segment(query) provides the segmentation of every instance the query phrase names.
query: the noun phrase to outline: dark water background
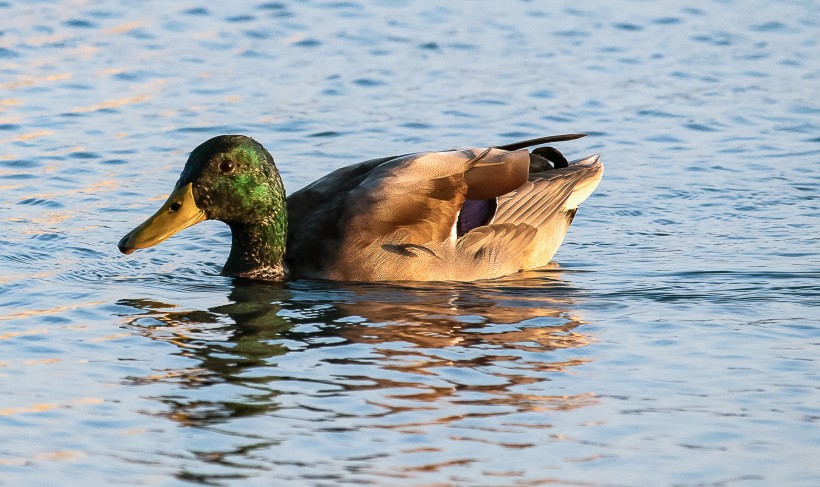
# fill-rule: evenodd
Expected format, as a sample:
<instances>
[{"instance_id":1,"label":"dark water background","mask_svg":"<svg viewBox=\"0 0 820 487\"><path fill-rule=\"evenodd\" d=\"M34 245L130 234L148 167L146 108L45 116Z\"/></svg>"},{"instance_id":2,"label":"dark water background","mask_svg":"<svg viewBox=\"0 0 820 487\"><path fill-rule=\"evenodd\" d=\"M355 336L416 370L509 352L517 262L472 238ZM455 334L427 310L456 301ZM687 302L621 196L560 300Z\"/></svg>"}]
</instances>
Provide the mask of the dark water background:
<instances>
[{"instance_id":1,"label":"dark water background","mask_svg":"<svg viewBox=\"0 0 820 487\"><path fill-rule=\"evenodd\" d=\"M589 1L177 2L0 0L0 485L544 485L820 485L820 229L820 4L816 1ZM545 134L581 131L591 136L561 146L571 158L600 152L608 170L598 191L583 205L556 260L561 267L479 284L352 285L305 280L277 286L241 286L217 274L229 251L228 228L214 221L190 229L155 249L122 257L115 242L163 202L191 149L214 134L245 132L272 150L290 192L335 168L367 158L417 150L496 144Z\"/></svg>"}]
</instances>

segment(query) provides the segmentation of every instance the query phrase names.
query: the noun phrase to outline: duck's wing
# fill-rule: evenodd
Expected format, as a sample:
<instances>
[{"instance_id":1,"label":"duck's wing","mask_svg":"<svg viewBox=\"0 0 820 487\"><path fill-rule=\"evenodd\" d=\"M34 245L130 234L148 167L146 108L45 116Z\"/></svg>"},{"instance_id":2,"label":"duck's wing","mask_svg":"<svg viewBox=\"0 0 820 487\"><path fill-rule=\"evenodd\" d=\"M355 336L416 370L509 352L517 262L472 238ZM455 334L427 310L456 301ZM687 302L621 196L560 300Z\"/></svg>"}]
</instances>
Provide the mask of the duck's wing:
<instances>
[{"instance_id":1,"label":"duck's wing","mask_svg":"<svg viewBox=\"0 0 820 487\"><path fill-rule=\"evenodd\" d=\"M457 255L463 262L459 275L475 278L489 278L513 273L521 270L542 267L548 264L562 242L578 207L592 192L600 180L602 168L597 156L570 163L558 153L559 160L554 164L560 168L531 172L528 179L514 190L495 199L496 208L491 223L469 230L460 237L456 244ZM531 155L531 169L542 167L542 161Z\"/></svg>"},{"instance_id":2,"label":"duck's wing","mask_svg":"<svg viewBox=\"0 0 820 487\"><path fill-rule=\"evenodd\" d=\"M600 179L602 168L597 155L568 164L566 168L531 173L527 181L514 191L499 198L495 221L501 223L525 224L538 227L554 216L556 212L574 210L593 192Z\"/></svg>"},{"instance_id":3,"label":"duck's wing","mask_svg":"<svg viewBox=\"0 0 820 487\"><path fill-rule=\"evenodd\" d=\"M518 257L523 269L542 267L548 264L562 242L580 204L588 198L598 186L603 173L603 168L599 156L595 155L584 159L568 163L566 167L545 171L534 172L530 174L529 180L516 190L499 198L494 223L537 228L537 234L534 238L526 256Z\"/></svg>"},{"instance_id":4,"label":"duck's wing","mask_svg":"<svg viewBox=\"0 0 820 487\"><path fill-rule=\"evenodd\" d=\"M413 154L376 166L361 183L349 193L347 219L351 236L369 242L379 240L393 244L409 244L422 245L450 240L453 234L457 217L466 199L496 198L517 188L527 180L529 169L529 157L527 151L509 151L493 148L474 148L470 149Z\"/></svg>"},{"instance_id":5,"label":"duck's wing","mask_svg":"<svg viewBox=\"0 0 820 487\"><path fill-rule=\"evenodd\" d=\"M321 269L342 266L373 250L396 255L414 255L418 252L435 253L431 248L440 243L454 238L456 220L466 198L475 199L495 198L511 191L527 181L529 170L529 156L526 150L511 151L495 148L475 148L471 149L418 153L372 160L335 171L288 197L289 225L288 259L295 274L321 275Z\"/></svg>"}]
</instances>

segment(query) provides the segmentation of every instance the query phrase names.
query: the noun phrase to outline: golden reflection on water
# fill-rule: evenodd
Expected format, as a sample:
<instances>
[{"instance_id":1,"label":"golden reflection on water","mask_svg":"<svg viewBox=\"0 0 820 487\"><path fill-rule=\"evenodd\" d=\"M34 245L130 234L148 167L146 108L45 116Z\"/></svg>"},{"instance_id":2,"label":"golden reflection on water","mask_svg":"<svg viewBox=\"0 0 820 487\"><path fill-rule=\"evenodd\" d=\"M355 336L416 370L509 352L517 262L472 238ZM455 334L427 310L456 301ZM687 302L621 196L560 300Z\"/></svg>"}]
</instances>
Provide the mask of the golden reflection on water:
<instances>
[{"instance_id":1,"label":"golden reflection on water","mask_svg":"<svg viewBox=\"0 0 820 487\"><path fill-rule=\"evenodd\" d=\"M69 72L63 72L63 73L39 76L35 76L27 75L21 76L15 81L0 84L0 89L7 91L12 91L24 87L28 87L47 82L62 81L70 79L73 75Z\"/></svg>"},{"instance_id":2,"label":"golden reflection on water","mask_svg":"<svg viewBox=\"0 0 820 487\"><path fill-rule=\"evenodd\" d=\"M44 129L26 133L17 135L9 139L0 139L0 144L4 144L10 142L23 142L46 136L53 135L55 131ZM0 100L0 106L2 106L2 102L5 100ZM1 108L0 112L2 112Z\"/></svg>"},{"instance_id":3,"label":"golden reflection on water","mask_svg":"<svg viewBox=\"0 0 820 487\"><path fill-rule=\"evenodd\" d=\"M104 32L107 34L124 34L136 29L140 28L145 26L145 22L141 21L130 21L132 22L127 22L106 30Z\"/></svg>"},{"instance_id":4,"label":"golden reflection on water","mask_svg":"<svg viewBox=\"0 0 820 487\"><path fill-rule=\"evenodd\" d=\"M68 195L79 194L98 195L102 193L116 190L121 188L121 182L114 179L101 179L89 184L81 187L69 189L62 189L58 191L28 194L20 197L19 201L30 199L51 199L55 201L59 201ZM49 223L56 223L70 217L67 211L64 215L54 216L55 220Z\"/></svg>"},{"instance_id":5,"label":"golden reflection on water","mask_svg":"<svg viewBox=\"0 0 820 487\"><path fill-rule=\"evenodd\" d=\"M8 321L34 317L51 316L58 315L67 311L85 308L91 308L105 303L105 301L90 301L88 302L76 303L68 305L59 305L48 308L27 310L12 312L0 315L0 321ZM0 340L4 335L15 336L20 334L19 332L17 335L9 334L0 335ZM35 331L29 329L27 332L23 332L23 334Z\"/></svg>"},{"instance_id":6,"label":"golden reflection on water","mask_svg":"<svg viewBox=\"0 0 820 487\"><path fill-rule=\"evenodd\" d=\"M127 105L141 103L150 100L152 96L145 94L104 101L94 105L79 107L74 107L71 112L78 113L91 112L105 109L118 108Z\"/></svg>"},{"instance_id":7,"label":"golden reflection on water","mask_svg":"<svg viewBox=\"0 0 820 487\"><path fill-rule=\"evenodd\" d=\"M165 416L184 425L203 425L243 416L273 413L279 408L277 380L319 382L342 388L347 395L366 394L368 404L383 410L385 416L411 411L432 410L454 402L466 407L508 407L503 411L443 414L422 421L388 422L371 426L409 433L423 430L426 425L451 423L469 417L487 417L515 412L561 411L585 407L598 401L592 392L572 395L542 392L539 386L553 374L563 374L591 360L574 354L569 358L551 355L562 349L581 349L595 340L581 329L582 319L571 312L573 300L542 287L557 280L537 279L520 278L481 285L329 285L328 289L304 291L253 284L237 284L229 295L230 303L205 310L182 309L156 300L131 299L118 302L141 311L125 316L126 326L148 338L170 343L179 348L179 355L196 360L194 364L183 368L159 370L153 375L130 378L134 384L173 383L192 389L221 383L250 387L254 399L239 400L235 397L189 400L179 397L156 397L170 409ZM307 353L325 348L315 359L317 367L327 366L328 376L306 378L287 374L287 356ZM479 379L449 379L460 372L480 374ZM344 351L347 345L366 346L360 356ZM339 357L327 358L328 353L341 346ZM359 374L363 367L373 369L365 378ZM462 397L465 392L476 393L476 397Z\"/></svg>"},{"instance_id":8,"label":"golden reflection on water","mask_svg":"<svg viewBox=\"0 0 820 487\"><path fill-rule=\"evenodd\" d=\"M26 406L14 407L0 409L0 416L8 416L36 412L41 412L64 408L69 408L78 406L102 404L104 399L91 397L83 397L61 403L37 403Z\"/></svg>"}]
</instances>

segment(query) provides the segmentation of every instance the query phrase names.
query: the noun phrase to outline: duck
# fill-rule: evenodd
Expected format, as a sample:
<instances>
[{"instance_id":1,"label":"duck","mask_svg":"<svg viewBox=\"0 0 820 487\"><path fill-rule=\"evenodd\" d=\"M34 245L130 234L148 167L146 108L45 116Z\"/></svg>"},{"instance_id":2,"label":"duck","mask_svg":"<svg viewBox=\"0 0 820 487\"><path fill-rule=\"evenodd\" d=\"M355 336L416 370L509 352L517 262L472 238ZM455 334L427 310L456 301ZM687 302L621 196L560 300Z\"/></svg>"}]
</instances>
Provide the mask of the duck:
<instances>
[{"instance_id":1,"label":"duck","mask_svg":"<svg viewBox=\"0 0 820 487\"><path fill-rule=\"evenodd\" d=\"M592 194L603 176L603 165L598 154L570 162L550 144L578 139L586 134L566 134L535 138L496 146L411 153L372 159L335 170L287 197L282 180L271 154L257 141L245 135L219 135L204 142L192 151L171 194L155 214L122 237L117 246L123 254L154 246L187 228L205 220L219 220L231 227L231 248L221 274L229 277L273 282L304 278L344 281L479 281L548 266L562 243L580 204Z\"/></svg>"}]
</instances>

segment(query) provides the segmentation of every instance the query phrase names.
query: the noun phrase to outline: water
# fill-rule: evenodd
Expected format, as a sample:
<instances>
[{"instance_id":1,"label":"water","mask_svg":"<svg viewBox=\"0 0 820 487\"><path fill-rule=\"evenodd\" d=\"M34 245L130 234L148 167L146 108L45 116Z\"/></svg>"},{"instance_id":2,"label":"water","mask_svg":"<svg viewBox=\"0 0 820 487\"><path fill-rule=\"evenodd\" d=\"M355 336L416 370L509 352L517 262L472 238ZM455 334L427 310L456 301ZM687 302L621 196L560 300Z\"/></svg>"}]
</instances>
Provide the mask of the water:
<instances>
[{"instance_id":1,"label":"water","mask_svg":"<svg viewBox=\"0 0 820 487\"><path fill-rule=\"evenodd\" d=\"M820 283L820 103L819 4L815 1L503 2L230 2L231 6L185 2L26 2L0 1L0 382L0 485L567 485L820 485L820 370L818 366ZM556 260L560 267L478 284L358 285L299 280L282 286L240 285L217 275L230 247L227 227L213 221L188 230L156 248L123 257L114 246L122 235L154 211L169 192L191 148L219 133L247 133L272 150L290 192L339 166L368 158L417 150L503 143L539 135L581 131L590 137L561 145L571 159L600 152L608 169L600 188L582 207Z\"/></svg>"}]
</instances>

